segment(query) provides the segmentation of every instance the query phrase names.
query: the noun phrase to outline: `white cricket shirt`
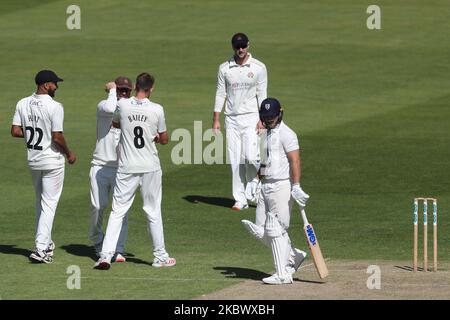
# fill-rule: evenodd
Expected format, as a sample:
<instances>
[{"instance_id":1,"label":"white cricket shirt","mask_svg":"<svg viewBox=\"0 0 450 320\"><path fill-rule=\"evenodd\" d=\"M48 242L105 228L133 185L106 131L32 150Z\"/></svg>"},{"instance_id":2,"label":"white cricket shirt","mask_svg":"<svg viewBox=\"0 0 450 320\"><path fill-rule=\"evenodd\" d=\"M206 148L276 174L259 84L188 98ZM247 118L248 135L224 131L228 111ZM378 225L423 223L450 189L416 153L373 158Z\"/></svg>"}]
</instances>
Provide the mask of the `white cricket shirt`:
<instances>
[{"instance_id":1,"label":"white cricket shirt","mask_svg":"<svg viewBox=\"0 0 450 320\"><path fill-rule=\"evenodd\" d=\"M107 99L100 102L97 107L97 138L95 150L93 154L93 159L91 163L95 165L113 167L118 167L118 158L117 154L118 150L118 145L120 137L120 129L114 128L111 126L114 112L117 106L117 99L116 88L109 90L109 94Z\"/></svg>"},{"instance_id":2,"label":"white cricket shirt","mask_svg":"<svg viewBox=\"0 0 450 320\"><path fill-rule=\"evenodd\" d=\"M265 178L272 180L282 180L290 178L290 168L287 153L295 150L299 150L299 144L296 133L292 130L282 121L276 128L269 130L265 130L264 134L261 140L264 141L262 157L261 163L266 164L265 173Z\"/></svg>"},{"instance_id":3,"label":"white cricket shirt","mask_svg":"<svg viewBox=\"0 0 450 320\"><path fill-rule=\"evenodd\" d=\"M161 133L166 131L164 111L162 106L152 102L148 99L139 100L134 97L127 99L121 99L118 103L118 105L113 117L113 122L120 123L121 131L119 145L118 173L143 173L157 171L161 169L157 149L153 140L156 137L157 133Z\"/></svg>"},{"instance_id":4,"label":"white cricket shirt","mask_svg":"<svg viewBox=\"0 0 450 320\"><path fill-rule=\"evenodd\" d=\"M54 100L48 94L39 95L34 93L30 96L22 99L17 103L15 112L12 123L14 125L21 126L24 133L24 139L27 149L27 157L29 167L34 170L49 170L64 167L65 161L63 154L52 144L52 132L63 132L64 113L63 106Z\"/></svg>"},{"instance_id":5,"label":"white cricket shirt","mask_svg":"<svg viewBox=\"0 0 450 320\"><path fill-rule=\"evenodd\" d=\"M225 108L224 115L231 116L258 112L260 103L267 97L267 73L266 66L261 62L250 55L246 63L242 65L237 64L233 57L220 65L218 73L216 94L214 112L221 112L225 103Z\"/></svg>"}]
</instances>

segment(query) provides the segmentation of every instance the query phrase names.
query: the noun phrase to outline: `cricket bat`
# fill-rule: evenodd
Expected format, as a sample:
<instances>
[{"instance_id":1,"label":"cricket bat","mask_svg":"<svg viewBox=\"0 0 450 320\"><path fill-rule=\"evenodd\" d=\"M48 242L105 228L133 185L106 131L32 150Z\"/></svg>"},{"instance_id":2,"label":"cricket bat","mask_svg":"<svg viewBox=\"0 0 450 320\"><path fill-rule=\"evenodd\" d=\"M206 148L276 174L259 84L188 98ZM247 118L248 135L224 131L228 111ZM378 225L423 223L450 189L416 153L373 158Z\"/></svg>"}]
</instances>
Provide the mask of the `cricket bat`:
<instances>
[{"instance_id":1,"label":"cricket bat","mask_svg":"<svg viewBox=\"0 0 450 320\"><path fill-rule=\"evenodd\" d=\"M328 270L321 252L319 245L313 226L309 223L307 219L305 210L301 207L301 216L303 220L304 224L304 229L307 240L315 266L320 278L322 279L328 276L329 274Z\"/></svg>"}]
</instances>

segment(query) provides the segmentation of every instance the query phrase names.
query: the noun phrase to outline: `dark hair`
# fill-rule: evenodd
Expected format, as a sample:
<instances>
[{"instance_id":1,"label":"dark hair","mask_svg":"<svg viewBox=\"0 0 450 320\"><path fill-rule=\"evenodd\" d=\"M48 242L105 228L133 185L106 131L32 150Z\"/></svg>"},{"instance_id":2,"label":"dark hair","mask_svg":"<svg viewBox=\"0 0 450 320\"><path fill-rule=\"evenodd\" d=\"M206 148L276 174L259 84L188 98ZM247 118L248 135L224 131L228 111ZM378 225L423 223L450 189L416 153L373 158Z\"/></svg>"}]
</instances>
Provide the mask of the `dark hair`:
<instances>
[{"instance_id":1,"label":"dark hair","mask_svg":"<svg viewBox=\"0 0 450 320\"><path fill-rule=\"evenodd\" d=\"M144 72L144 73L139 74L136 79L136 91L144 91L148 92L153 87L155 80L155 78L151 75L148 73Z\"/></svg>"}]
</instances>

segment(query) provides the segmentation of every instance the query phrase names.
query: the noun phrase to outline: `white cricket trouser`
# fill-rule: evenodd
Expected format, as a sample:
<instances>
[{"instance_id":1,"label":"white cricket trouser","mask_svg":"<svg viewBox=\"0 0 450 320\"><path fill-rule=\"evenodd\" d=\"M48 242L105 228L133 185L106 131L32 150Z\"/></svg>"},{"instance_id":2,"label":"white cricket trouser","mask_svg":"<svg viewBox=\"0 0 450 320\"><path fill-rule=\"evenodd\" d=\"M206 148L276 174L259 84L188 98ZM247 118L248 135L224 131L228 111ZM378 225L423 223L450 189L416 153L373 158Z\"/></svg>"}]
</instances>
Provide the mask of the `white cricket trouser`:
<instances>
[{"instance_id":1,"label":"white cricket trouser","mask_svg":"<svg viewBox=\"0 0 450 320\"><path fill-rule=\"evenodd\" d=\"M47 170L31 170L32 179L35 190L36 198L35 206L36 222L36 233L35 244L37 249L45 251L52 242L51 234L56 210L63 189L64 175L64 167L55 169Z\"/></svg>"},{"instance_id":2,"label":"white cricket trouser","mask_svg":"<svg viewBox=\"0 0 450 320\"><path fill-rule=\"evenodd\" d=\"M134 200L136 189L140 186L143 203L143 208L146 214L147 220L147 229L152 239L153 245L153 253L155 257L161 260L166 260L169 256L165 249L161 211L162 189L162 172L161 170L153 172L131 174L117 173L113 195L112 208L107 227L102 249L102 255L110 256L114 253L118 240L123 221Z\"/></svg>"},{"instance_id":3,"label":"white cricket trouser","mask_svg":"<svg viewBox=\"0 0 450 320\"><path fill-rule=\"evenodd\" d=\"M259 120L258 113L253 113L244 115L230 116L226 116L225 121L227 152L227 158L231 165L232 175L232 191L234 200L247 205L247 200L245 196L245 184L253 179L256 175L259 168L259 153L258 136L256 131L256 127Z\"/></svg>"},{"instance_id":4,"label":"white cricket trouser","mask_svg":"<svg viewBox=\"0 0 450 320\"><path fill-rule=\"evenodd\" d=\"M281 225L286 231L289 227L290 223L291 210L294 200L291 196L291 184L289 179L284 180L280 180L268 182L262 182L261 193L258 204L257 205L255 223L256 225L264 227L266 219L266 213L269 212L276 214Z\"/></svg>"},{"instance_id":5,"label":"white cricket trouser","mask_svg":"<svg viewBox=\"0 0 450 320\"><path fill-rule=\"evenodd\" d=\"M97 251L100 251L104 236L102 229L103 217L104 211L109 203L110 194L114 188L117 170L116 167L101 166L97 165L92 165L90 172L90 185L91 207L91 220L89 230L89 238L93 243ZM127 237L128 225L128 215L126 214L124 218L117 245L115 252L124 253L125 242Z\"/></svg>"},{"instance_id":6,"label":"white cricket trouser","mask_svg":"<svg viewBox=\"0 0 450 320\"><path fill-rule=\"evenodd\" d=\"M284 276L286 273L286 267L289 262L290 254L294 248L292 245L287 231L290 224L290 217L293 200L291 196L291 184L289 179L284 180L262 181L261 195L257 206L255 223L265 228L265 237L272 250L273 258L276 271L279 276ZM271 235L267 232L273 230L278 231L277 235ZM269 212L271 216L269 220ZM279 230L276 230L278 226ZM278 221L273 221L275 219Z\"/></svg>"}]
</instances>

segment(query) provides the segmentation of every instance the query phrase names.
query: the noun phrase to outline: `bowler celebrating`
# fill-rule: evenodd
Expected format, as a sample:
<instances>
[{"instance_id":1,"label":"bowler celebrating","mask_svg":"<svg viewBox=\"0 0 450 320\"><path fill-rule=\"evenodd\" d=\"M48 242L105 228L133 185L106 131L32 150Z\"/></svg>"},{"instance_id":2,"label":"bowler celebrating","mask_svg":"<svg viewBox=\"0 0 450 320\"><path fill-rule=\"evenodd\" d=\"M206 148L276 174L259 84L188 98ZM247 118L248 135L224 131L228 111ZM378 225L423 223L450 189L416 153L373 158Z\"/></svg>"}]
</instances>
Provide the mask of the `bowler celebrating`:
<instances>
[{"instance_id":1,"label":"bowler celebrating","mask_svg":"<svg viewBox=\"0 0 450 320\"><path fill-rule=\"evenodd\" d=\"M109 196L114 187L118 163L117 156L117 152L120 135L120 130L111 126L114 111L116 111L117 101L123 98L130 98L132 87L132 83L130 79L126 77L120 76L113 82L106 83L106 88L109 92L107 99L100 102L97 107L97 140L90 171L91 220L89 231L89 237L94 245L97 256L100 256L104 235L102 230L103 214L109 202ZM128 221L127 216L125 216L119 238L114 259L115 262L125 262L124 248L127 235Z\"/></svg>"},{"instance_id":2,"label":"bowler celebrating","mask_svg":"<svg viewBox=\"0 0 450 320\"><path fill-rule=\"evenodd\" d=\"M154 79L149 73L141 73L136 80L136 96L129 99L120 100L113 117L113 126L121 129L119 148L118 168L113 196L112 211L110 215L100 258L93 267L97 269L109 269L117 244L125 215L131 206L133 202L137 188L140 187L143 201L143 206L147 219L147 229L152 239L154 260L151 266L156 267L170 267L176 265L176 260L170 257L165 248L163 230L163 225L161 213L162 187L162 175L159 157L155 143L168 144L168 138L163 107L149 100L149 96L153 90Z\"/></svg>"}]
</instances>

